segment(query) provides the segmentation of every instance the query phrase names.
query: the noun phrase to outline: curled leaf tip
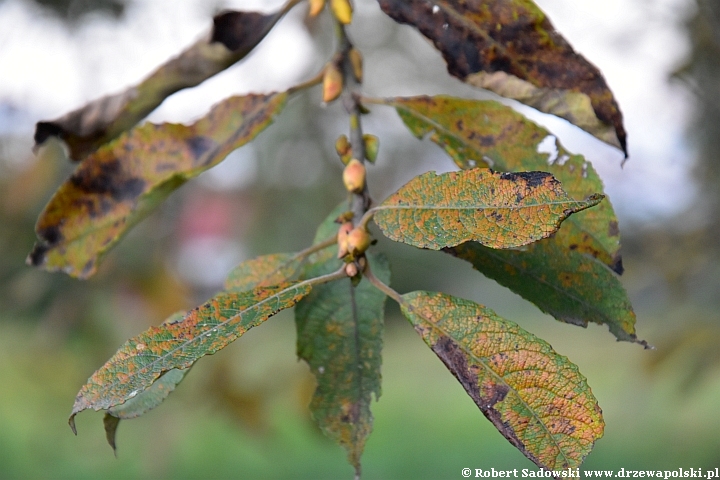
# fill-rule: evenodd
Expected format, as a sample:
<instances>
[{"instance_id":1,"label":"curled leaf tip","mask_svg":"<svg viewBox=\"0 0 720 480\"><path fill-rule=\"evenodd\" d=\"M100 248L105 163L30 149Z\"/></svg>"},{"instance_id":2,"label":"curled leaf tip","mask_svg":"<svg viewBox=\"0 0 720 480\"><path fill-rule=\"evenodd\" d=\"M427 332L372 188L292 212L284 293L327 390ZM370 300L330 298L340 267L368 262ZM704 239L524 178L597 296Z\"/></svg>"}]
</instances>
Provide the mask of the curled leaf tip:
<instances>
[{"instance_id":1,"label":"curled leaf tip","mask_svg":"<svg viewBox=\"0 0 720 480\"><path fill-rule=\"evenodd\" d=\"M103 419L103 423L106 434L106 439L108 443L111 447L116 458L117 458L116 433L121 419L108 413L106 413Z\"/></svg>"},{"instance_id":2,"label":"curled leaf tip","mask_svg":"<svg viewBox=\"0 0 720 480\"><path fill-rule=\"evenodd\" d=\"M75 421L75 413L73 413L69 418L68 422L71 429L73 433L77 436L77 431Z\"/></svg>"}]
</instances>

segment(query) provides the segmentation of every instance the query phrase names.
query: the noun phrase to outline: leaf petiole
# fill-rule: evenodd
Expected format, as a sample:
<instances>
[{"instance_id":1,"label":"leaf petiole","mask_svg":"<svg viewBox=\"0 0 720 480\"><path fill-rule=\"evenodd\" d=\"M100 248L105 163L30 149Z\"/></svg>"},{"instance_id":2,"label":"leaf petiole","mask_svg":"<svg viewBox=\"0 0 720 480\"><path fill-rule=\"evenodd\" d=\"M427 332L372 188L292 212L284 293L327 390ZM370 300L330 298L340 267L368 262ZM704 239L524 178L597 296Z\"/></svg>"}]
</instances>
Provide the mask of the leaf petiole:
<instances>
[{"instance_id":1,"label":"leaf petiole","mask_svg":"<svg viewBox=\"0 0 720 480\"><path fill-rule=\"evenodd\" d=\"M384 293L395 301L399 304L403 304L405 303L400 294L389 286L384 283L373 274L369 264L363 274L363 275L369 282L379 290Z\"/></svg>"}]
</instances>

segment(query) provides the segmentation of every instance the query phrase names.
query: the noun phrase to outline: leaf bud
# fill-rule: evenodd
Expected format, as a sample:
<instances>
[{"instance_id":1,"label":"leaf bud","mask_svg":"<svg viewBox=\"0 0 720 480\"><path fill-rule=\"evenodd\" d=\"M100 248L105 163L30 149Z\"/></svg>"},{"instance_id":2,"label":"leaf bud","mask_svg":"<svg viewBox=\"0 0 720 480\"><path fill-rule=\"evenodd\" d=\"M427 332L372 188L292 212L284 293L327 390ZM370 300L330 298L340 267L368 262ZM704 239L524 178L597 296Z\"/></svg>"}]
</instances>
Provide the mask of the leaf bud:
<instances>
[{"instance_id":1,"label":"leaf bud","mask_svg":"<svg viewBox=\"0 0 720 480\"><path fill-rule=\"evenodd\" d=\"M347 190L352 193L361 193L365 186L366 174L365 166L358 159L352 158L343 171L343 181Z\"/></svg>"},{"instance_id":2,"label":"leaf bud","mask_svg":"<svg viewBox=\"0 0 720 480\"><path fill-rule=\"evenodd\" d=\"M326 65L323 80L323 102L328 103L336 99L340 96L343 88L343 76L338 66L331 62Z\"/></svg>"},{"instance_id":3,"label":"leaf bud","mask_svg":"<svg viewBox=\"0 0 720 480\"><path fill-rule=\"evenodd\" d=\"M325 5L325 0L309 0L310 9L309 11L309 15L310 17L314 17L316 16L321 12Z\"/></svg>"},{"instance_id":4,"label":"leaf bud","mask_svg":"<svg viewBox=\"0 0 720 480\"><path fill-rule=\"evenodd\" d=\"M377 136L369 134L363 135L363 139L365 147L365 155L368 161L372 163L376 161L378 153L379 147L379 140Z\"/></svg>"},{"instance_id":5,"label":"leaf bud","mask_svg":"<svg viewBox=\"0 0 720 480\"><path fill-rule=\"evenodd\" d=\"M343 134L337 140L335 146L336 150L342 161L346 166L352 158L352 148L347 136Z\"/></svg>"},{"instance_id":6,"label":"leaf bud","mask_svg":"<svg viewBox=\"0 0 720 480\"><path fill-rule=\"evenodd\" d=\"M349 253L354 257L365 252L371 243L371 237L368 231L364 227L360 226L353 229L347 236L347 248Z\"/></svg>"},{"instance_id":7,"label":"leaf bud","mask_svg":"<svg viewBox=\"0 0 720 480\"><path fill-rule=\"evenodd\" d=\"M345 273L346 273L348 277L354 277L358 275L359 271L357 265L353 262L349 263L345 266Z\"/></svg>"},{"instance_id":8,"label":"leaf bud","mask_svg":"<svg viewBox=\"0 0 720 480\"><path fill-rule=\"evenodd\" d=\"M340 227L337 234L338 254L338 258L343 258L349 254L348 246L348 237L353 228L352 222L344 222Z\"/></svg>"},{"instance_id":9,"label":"leaf bud","mask_svg":"<svg viewBox=\"0 0 720 480\"><path fill-rule=\"evenodd\" d=\"M352 69L353 74L356 80L360 83L362 83L363 75L363 59L362 55L358 49L352 48L348 53L348 55Z\"/></svg>"},{"instance_id":10,"label":"leaf bud","mask_svg":"<svg viewBox=\"0 0 720 480\"><path fill-rule=\"evenodd\" d=\"M345 24L351 23L352 19L352 6L349 0L331 0L331 8L334 15L340 23Z\"/></svg>"}]
</instances>

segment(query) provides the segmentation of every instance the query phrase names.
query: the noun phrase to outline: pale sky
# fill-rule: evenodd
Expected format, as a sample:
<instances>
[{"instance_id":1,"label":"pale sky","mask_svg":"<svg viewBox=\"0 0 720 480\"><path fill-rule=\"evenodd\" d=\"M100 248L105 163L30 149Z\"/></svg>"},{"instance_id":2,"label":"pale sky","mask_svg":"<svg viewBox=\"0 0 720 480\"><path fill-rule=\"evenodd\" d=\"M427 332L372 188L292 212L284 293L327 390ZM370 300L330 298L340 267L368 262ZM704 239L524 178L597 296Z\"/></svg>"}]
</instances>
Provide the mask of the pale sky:
<instances>
[{"instance_id":1,"label":"pale sky","mask_svg":"<svg viewBox=\"0 0 720 480\"><path fill-rule=\"evenodd\" d=\"M598 170L621 218L635 219L662 218L686 209L694 199L688 171L692 155L683 139L692 99L682 88L667 81L668 74L681 63L688 46L681 29L682 18L688 14L687 0L536 0L558 29L582 55L600 68L623 109L631 159L623 170L619 167L623 155L562 121L526 109L522 112L555 132L568 150L585 155ZM97 97L122 90L147 75L153 68L184 48L209 27L212 12L206 0L151 0L134 2L121 23L93 17L71 35L61 23L18 0L6 0L0 4L0 133L26 135L30 146L35 121L55 118ZM301 24L305 7L296 8L259 46L257 52L242 64L192 90L186 90L169 99L149 118L154 121L190 121L208 110L208 106L234 93L283 89L300 80L315 59L313 42ZM272 10L284 2L271 0L234 0L223 3L226 7L247 10ZM356 21L370 21L379 11L375 0L356 0L359 15Z\"/></svg>"}]
</instances>

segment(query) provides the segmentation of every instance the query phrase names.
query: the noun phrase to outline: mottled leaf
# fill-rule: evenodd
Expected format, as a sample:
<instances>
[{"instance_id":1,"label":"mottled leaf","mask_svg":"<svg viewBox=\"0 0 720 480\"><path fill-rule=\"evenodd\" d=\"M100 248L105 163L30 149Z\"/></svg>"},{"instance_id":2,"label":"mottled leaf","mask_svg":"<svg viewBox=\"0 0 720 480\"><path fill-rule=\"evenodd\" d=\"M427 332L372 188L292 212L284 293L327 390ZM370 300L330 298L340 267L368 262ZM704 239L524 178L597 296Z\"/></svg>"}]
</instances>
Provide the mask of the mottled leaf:
<instances>
[{"instance_id":1,"label":"mottled leaf","mask_svg":"<svg viewBox=\"0 0 720 480\"><path fill-rule=\"evenodd\" d=\"M413 134L419 138L427 136L445 150L460 168L466 169L483 166L502 171L523 171L536 170L549 172L558 180L571 198L581 200L597 192L603 192L603 183L590 163L581 156L570 153L544 128L530 121L510 108L494 101L480 101L438 96L432 97L393 98L383 100L382 103L395 107L402 119ZM564 222L575 224L580 234L573 236L564 234L564 228L555 236L555 241L576 252L591 255L621 274L623 269L620 251L620 237L617 220L610 201L607 199L595 207L573 215ZM557 149L550 154L538 149L550 147ZM553 141L551 145L543 145L549 137Z\"/></svg>"},{"instance_id":2,"label":"mottled leaf","mask_svg":"<svg viewBox=\"0 0 720 480\"><path fill-rule=\"evenodd\" d=\"M627 157L626 138L622 116L616 101L600 71L583 57L575 52L569 43L555 30L547 16L530 0L489 0L481 2L464 0L378 0L383 11L399 23L412 25L433 42L447 63L449 73L469 84L490 90L500 95L520 101L541 111L562 117L604 141L622 149Z\"/></svg>"},{"instance_id":3,"label":"mottled leaf","mask_svg":"<svg viewBox=\"0 0 720 480\"><path fill-rule=\"evenodd\" d=\"M313 417L324 433L344 447L348 453L348 459L359 475L361 457L367 437L371 434L373 418L370 409L372 395L377 400L381 391L381 376L380 372L385 295L364 279L355 287L349 278L316 287L308 296L300 301L295 310L298 335L298 355L308 363L317 380L317 387L310 405ZM337 270L342 264L340 260L331 257L307 267L307 276L314 277ZM390 273L387 261L384 256L368 253L367 258L375 275L388 284Z\"/></svg>"},{"instance_id":4,"label":"mottled leaf","mask_svg":"<svg viewBox=\"0 0 720 480\"><path fill-rule=\"evenodd\" d=\"M180 90L195 86L229 67L243 58L258 44L291 6L299 2L291 1L280 11L270 14L250 12L225 11L214 17L212 29L194 44L178 55L162 65L139 84L129 88L123 92L98 99L53 121L42 121L37 124L35 135L36 147L41 145L50 137L58 137L68 145L70 158L77 161L81 160L104 144L114 139L138 123L163 102L165 98Z\"/></svg>"},{"instance_id":5,"label":"mottled leaf","mask_svg":"<svg viewBox=\"0 0 720 480\"><path fill-rule=\"evenodd\" d=\"M287 284L270 288L259 288L251 291L222 293L190 312L182 319L151 328L127 341L108 362L92 375L77 395L70 418L70 425L75 431L74 418L77 413L90 408L95 410L108 409L121 405L140 394L152 385L161 375L174 369L187 369L203 356L214 354L241 336L249 329L260 324L279 311L291 307L311 291L309 282Z\"/></svg>"},{"instance_id":6,"label":"mottled leaf","mask_svg":"<svg viewBox=\"0 0 720 480\"><path fill-rule=\"evenodd\" d=\"M561 222L571 214L595 205L603 199L602 195L594 195L583 201L572 200L566 194L559 183L550 174L542 172L496 173L484 168L441 174L430 172L414 178L375 209L374 221L388 238L418 247L438 250L472 240L493 248L510 248L524 245L553 234L559 227Z\"/></svg>"},{"instance_id":7,"label":"mottled leaf","mask_svg":"<svg viewBox=\"0 0 720 480\"><path fill-rule=\"evenodd\" d=\"M553 239L545 239L518 250L494 250L471 241L446 250L451 254L468 261L479 271L533 303L543 311L564 322L585 327L590 322L607 325L610 331L618 340L634 342L650 348L646 341L638 340L635 329L636 317L626 292L618 277L604 265L592 257L567 249ZM559 232L566 236L582 235L575 226L566 222Z\"/></svg>"},{"instance_id":8,"label":"mottled leaf","mask_svg":"<svg viewBox=\"0 0 720 480\"><path fill-rule=\"evenodd\" d=\"M107 441L117 454L116 433L121 419L129 419L136 418L157 407L174 391L177 386L185 377L191 367L184 369L174 369L165 373L144 391L123 403L108 410L105 415L103 422L106 433ZM186 312L180 311L170 316L162 324L170 324L184 319Z\"/></svg>"},{"instance_id":9,"label":"mottled leaf","mask_svg":"<svg viewBox=\"0 0 720 480\"><path fill-rule=\"evenodd\" d=\"M482 412L509 441L534 463L549 470L556 470L579 467L597 440L603 435L604 425L600 409L585 379L567 358L556 353L549 344L478 304L439 293L415 292L402 296L401 309L420 335L458 380Z\"/></svg>"},{"instance_id":10,"label":"mottled leaf","mask_svg":"<svg viewBox=\"0 0 720 480\"><path fill-rule=\"evenodd\" d=\"M219 163L232 151L251 140L273 121L274 116L282 110L287 98L286 92L266 95L251 95L230 98L218 104L204 117L190 126L175 124L148 124L134 129L100 149L81 163L71 177L59 188L41 214L35 229L39 239L28 259L29 263L52 271L61 270L74 277L87 278L95 272L100 259L135 224L141 220L173 191L189 179Z\"/></svg>"},{"instance_id":11,"label":"mottled leaf","mask_svg":"<svg viewBox=\"0 0 720 480\"><path fill-rule=\"evenodd\" d=\"M618 279L603 267L602 263L622 274L618 222L610 203L607 199L593 208L571 215L553 237L517 250L494 251L475 243L460 245L447 251L472 263L476 269L534 303L543 311L564 322L585 326L590 322L606 324L618 339L646 344L637 340L635 332L635 314L625 291ZM550 154L537 150L550 133L511 109L496 102L467 100L448 97L385 98L382 103L395 107L408 128L420 139L426 136L446 150L460 168L468 169L480 165L499 170L546 170L556 177L570 197L580 199L603 189L602 182L590 163L581 156L570 154L556 139L554 144L557 151Z\"/></svg>"}]
</instances>

